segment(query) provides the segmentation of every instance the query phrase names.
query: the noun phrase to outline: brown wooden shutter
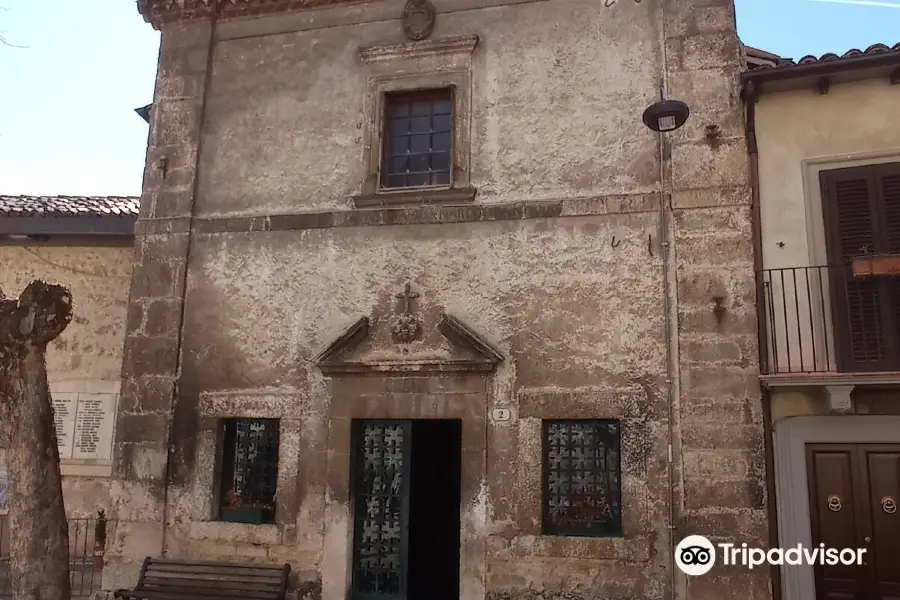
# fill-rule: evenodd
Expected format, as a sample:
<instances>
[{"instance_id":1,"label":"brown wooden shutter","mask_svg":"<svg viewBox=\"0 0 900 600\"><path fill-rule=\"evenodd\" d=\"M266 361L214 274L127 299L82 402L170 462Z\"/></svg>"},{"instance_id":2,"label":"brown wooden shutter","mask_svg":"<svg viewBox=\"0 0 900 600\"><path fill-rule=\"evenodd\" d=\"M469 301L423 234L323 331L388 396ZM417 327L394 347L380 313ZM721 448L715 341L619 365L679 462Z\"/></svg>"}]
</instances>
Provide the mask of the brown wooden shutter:
<instances>
[{"instance_id":1,"label":"brown wooden shutter","mask_svg":"<svg viewBox=\"0 0 900 600\"><path fill-rule=\"evenodd\" d=\"M898 346L900 323L900 286L896 280L877 278L861 279L852 277L849 263L854 257L867 254L900 253L900 163L882 165L825 171L820 174L823 196L827 248L832 270L831 274L838 367L843 371L880 371L900 368L900 354Z\"/></svg>"},{"instance_id":2,"label":"brown wooden shutter","mask_svg":"<svg viewBox=\"0 0 900 600\"><path fill-rule=\"evenodd\" d=\"M885 245L884 252L891 254L900 254L900 164L889 164L877 169L875 175L876 194L882 210ZM887 329L889 333L888 338L891 342L888 346L893 355L891 363L888 367L892 370L900 370L900 278L891 278L882 282L889 307L890 321Z\"/></svg>"},{"instance_id":3,"label":"brown wooden shutter","mask_svg":"<svg viewBox=\"0 0 900 600\"><path fill-rule=\"evenodd\" d=\"M900 164L886 165L876 176L876 192L882 199L881 203L884 207L887 244L886 253L900 254Z\"/></svg>"}]
</instances>

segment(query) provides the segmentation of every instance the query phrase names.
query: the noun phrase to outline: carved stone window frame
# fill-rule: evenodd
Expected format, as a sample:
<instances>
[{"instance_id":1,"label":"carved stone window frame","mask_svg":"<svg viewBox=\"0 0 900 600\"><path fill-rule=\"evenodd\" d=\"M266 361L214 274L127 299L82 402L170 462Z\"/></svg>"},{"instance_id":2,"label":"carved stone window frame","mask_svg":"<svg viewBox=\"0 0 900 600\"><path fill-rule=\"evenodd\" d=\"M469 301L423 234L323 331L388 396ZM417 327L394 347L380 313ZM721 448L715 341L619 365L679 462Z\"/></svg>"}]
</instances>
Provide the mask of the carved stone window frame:
<instances>
[{"instance_id":1,"label":"carved stone window frame","mask_svg":"<svg viewBox=\"0 0 900 600\"><path fill-rule=\"evenodd\" d=\"M622 481L623 471L621 462L622 432L621 419L541 419L541 447L542 469L541 492L542 510L541 521L541 536L568 537L617 538L624 537L622 521ZM553 425L581 427L600 427L612 425L615 430L614 438L616 459L613 467L617 481L617 489L608 489L604 491L616 497L609 499L610 507L617 503L619 510L618 514L612 515L609 530L601 530L591 524L580 522L571 524L567 526L553 523L551 519L551 452L552 446L551 433ZM595 439L596 446L590 449L595 452L606 454L611 449L599 439ZM566 502L572 503L572 496L567 494ZM560 471L571 470L560 467ZM604 462L608 459L604 455Z\"/></svg>"},{"instance_id":2,"label":"carved stone window frame","mask_svg":"<svg viewBox=\"0 0 900 600\"><path fill-rule=\"evenodd\" d=\"M295 523L299 509L298 502L298 484L305 478L300 457L309 450L310 427L314 427L306 401L298 405L292 393L282 391L277 393L231 392L200 393L199 422L194 476L190 485L196 501L179 506L174 517L202 524L205 532L217 532L223 536L230 532L240 531L253 543L275 544L271 540L272 532L279 531ZM256 524L238 523L218 520L221 487L220 472L223 448L223 421L227 419L278 419L279 425L278 472L274 523Z\"/></svg>"},{"instance_id":3,"label":"carved stone window frame","mask_svg":"<svg viewBox=\"0 0 900 600\"><path fill-rule=\"evenodd\" d=\"M599 560L616 560L649 564L654 552L653 522L664 514L654 508L660 506L666 471L652 468L653 451L643 453L633 440L648 440L649 448L658 452L666 443L664 433L655 426L655 419L646 414L649 400L645 389L638 385L619 388L599 388L588 391L548 390L520 391L517 395L517 450L514 486L499 492L515 498L517 541L512 548L513 556L526 558L536 553L546 556L564 557L577 555ZM543 530L544 450L543 443L543 423L549 420L615 420L619 422L621 473L621 535L597 537L546 534Z\"/></svg>"},{"instance_id":4,"label":"carved stone window frame","mask_svg":"<svg viewBox=\"0 0 900 600\"><path fill-rule=\"evenodd\" d=\"M460 204L474 201L476 191L471 187L472 69L472 54L479 38L473 35L417 42L360 48L358 53L361 61L368 66L369 72L366 89L364 145L364 177L360 194L353 198L356 208L418 204ZM450 185L407 189L382 189L380 174L383 162L385 100L389 93L451 88L453 99L453 122L452 163Z\"/></svg>"}]
</instances>

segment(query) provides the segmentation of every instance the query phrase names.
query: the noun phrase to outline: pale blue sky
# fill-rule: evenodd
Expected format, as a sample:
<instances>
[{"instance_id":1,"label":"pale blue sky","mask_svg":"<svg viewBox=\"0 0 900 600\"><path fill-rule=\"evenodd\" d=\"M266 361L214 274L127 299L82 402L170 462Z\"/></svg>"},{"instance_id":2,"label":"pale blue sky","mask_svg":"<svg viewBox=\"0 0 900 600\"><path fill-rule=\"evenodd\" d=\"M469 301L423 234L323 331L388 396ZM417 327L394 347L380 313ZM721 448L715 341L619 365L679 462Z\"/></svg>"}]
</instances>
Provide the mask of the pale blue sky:
<instances>
[{"instance_id":1,"label":"pale blue sky","mask_svg":"<svg viewBox=\"0 0 900 600\"><path fill-rule=\"evenodd\" d=\"M138 14L133 0L0 0L0 33L10 43L23 48L0 46L0 194L95 195L139 195L148 127L132 110L152 101L159 36ZM859 0L860 4L848 4L841 0L737 0L739 34L745 43L792 58L865 47L876 42L892 44L900 41L900 0Z\"/></svg>"}]
</instances>

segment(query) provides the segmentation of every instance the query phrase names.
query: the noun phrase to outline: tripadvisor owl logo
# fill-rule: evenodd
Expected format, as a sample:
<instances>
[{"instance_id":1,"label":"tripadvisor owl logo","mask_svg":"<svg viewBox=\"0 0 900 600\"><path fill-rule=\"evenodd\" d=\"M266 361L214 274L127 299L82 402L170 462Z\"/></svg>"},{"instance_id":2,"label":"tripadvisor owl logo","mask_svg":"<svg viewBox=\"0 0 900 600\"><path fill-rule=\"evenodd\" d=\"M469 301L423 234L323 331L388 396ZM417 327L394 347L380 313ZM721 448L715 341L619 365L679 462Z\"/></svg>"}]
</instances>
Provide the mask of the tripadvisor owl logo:
<instances>
[{"instance_id":1,"label":"tripadvisor owl logo","mask_svg":"<svg viewBox=\"0 0 900 600\"><path fill-rule=\"evenodd\" d=\"M682 572L690 576L700 576L706 574L714 567L717 557L717 545L722 565L727 566L733 565L745 567L751 570L765 564L776 565L794 565L833 566L838 565L859 566L864 564L865 548L830 548L820 543L818 547L807 548L799 544L793 547L768 549L749 547L747 543L738 544L721 542L715 545L706 537L698 535L690 535L682 540L675 549L675 562Z\"/></svg>"},{"instance_id":2,"label":"tripadvisor owl logo","mask_svg":"<svg viewBox=\"0 0 900 600\"><path fill-rule=\"evenodd\" d=\"M676 565L686 574L692 576L700 576L709 572L714 566L716 559L716 553L714 545L705 536L692 535L684 538L677 546L675 552Z\"/></svg>"}]
</instances>

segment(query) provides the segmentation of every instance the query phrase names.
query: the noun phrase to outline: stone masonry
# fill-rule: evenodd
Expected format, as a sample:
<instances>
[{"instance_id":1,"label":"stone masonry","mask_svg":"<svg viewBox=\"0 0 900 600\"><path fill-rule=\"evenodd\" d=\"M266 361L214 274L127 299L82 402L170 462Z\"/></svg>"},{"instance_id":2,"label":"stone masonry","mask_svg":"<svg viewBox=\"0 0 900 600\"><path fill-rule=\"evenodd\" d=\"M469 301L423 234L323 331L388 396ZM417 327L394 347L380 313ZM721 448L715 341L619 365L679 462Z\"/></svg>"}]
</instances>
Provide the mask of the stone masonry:
<instances>
[{"instance_id":1,"label":"stone masonry","mask_svg":"<svg viewBox=\"0 0 900 600\"><path fill-rule=\"evenodd\" d=\"M764 545L765 505L748 180L738 83L740 55L732 2L723 0L588 1L436 0L436 26L430 39L410 44L403 35L400 1L298 3L255 0L221 3L144 1L141 10L163 33L128 316L112 503L119 524L103 578L106 590L130 584L145 555L292 563L296 596L332 600L346 597L352 517L349 495L350 422L359 418L457 418L462 420L461 599L610 599L770 597L767 573L717 568L714 576L687 581L672 565L671 542L693 533ZM451 204L409 196L397 206L365 208L379 93L447 82L457 85L458 177ZM544 536L541 527L541 422L558 418L614 418L622 420L623 538ZM239 416L281 419L276 524L257 526L216 521L214 492L220 419ZM640 122L643 109L660 98L660 88L693 108L690 121L664 144ZM399 347L386 332L407 281L416 289L423 339ZM364 315L371 327L342 347L338 368L320 359ZM468 328L462 343L441 328L449 315ZM460 368L481 350L494 357L483 371ZM509 422L488 419L495 407L512 411Z\"/></svg>"},{"instance_id":2,"label":"stone masonry","mask_svg":"<svg viewBox=\"0 0 900 600\"><path fill-rule=\"evenodd\" d=\"M739 78L740 44L733 32L734 10L732 1L666 2L667 73L671 95L702 111L674 136L671 160L673 228L677 306L679 386L677 420L681 475L679 536L698 534L720 541L740 540L757 547L767 547L765 469L758 369L754 268L751 231L751 202ZM688 580L687 598L714 598L731 588L747 598L770 598L769 572L719 568L714 575Z\"/></svg>"},{"instance_id":3,"label":"stone masonry","mask_svg":"<svg viewBox=\"0 0 900 600\"><path fill-rule=\"evenodd\" d=\"M167 496L167 479L176 476L168 466L172 460L169 443L175 410L182 313L189 235L179 224L190 218L196 183L196 166L212 29L208 22L171 24L163 34L147 157L140 218L161 224L162 233L145 234L140 220L136 229L134 271L130 295L123 365L123 385L116 430L114 476L121 487L114 491L114 510L121 522L111 553L120 555L106 567L105 577L114 581L117 569L133 571L146 555L159 555L163 548L163 526Z\"/></svg>"}]
</instances>

